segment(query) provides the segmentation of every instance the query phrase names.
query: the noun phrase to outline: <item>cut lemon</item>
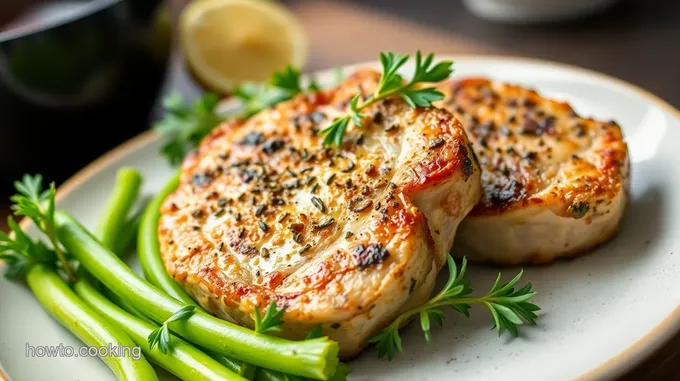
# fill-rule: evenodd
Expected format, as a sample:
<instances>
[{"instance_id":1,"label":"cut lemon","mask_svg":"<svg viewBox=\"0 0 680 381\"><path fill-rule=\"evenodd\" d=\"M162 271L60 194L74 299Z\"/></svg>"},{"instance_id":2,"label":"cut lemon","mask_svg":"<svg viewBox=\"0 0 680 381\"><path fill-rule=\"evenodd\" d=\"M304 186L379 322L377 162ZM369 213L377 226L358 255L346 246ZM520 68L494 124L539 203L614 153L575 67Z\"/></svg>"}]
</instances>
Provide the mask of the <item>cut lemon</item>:
<instances>
[{"instance_id":1,"label":"cut lemon","mask_svg":"<svg viewBox=\"0 0 680 381\"><path fill-rule=\"evenodd\" d=\"M184 9L180 17L180 33L182 50L189 67L198 80L212 90L228 94L235 85L245 81L263 82L269 79L272 72L282 70L287 64L301 69L306 61L307 51L307 41L303 29L293 14L283 6L275 1L259 0L195 0Z\"/></svg>"}]
</instances>

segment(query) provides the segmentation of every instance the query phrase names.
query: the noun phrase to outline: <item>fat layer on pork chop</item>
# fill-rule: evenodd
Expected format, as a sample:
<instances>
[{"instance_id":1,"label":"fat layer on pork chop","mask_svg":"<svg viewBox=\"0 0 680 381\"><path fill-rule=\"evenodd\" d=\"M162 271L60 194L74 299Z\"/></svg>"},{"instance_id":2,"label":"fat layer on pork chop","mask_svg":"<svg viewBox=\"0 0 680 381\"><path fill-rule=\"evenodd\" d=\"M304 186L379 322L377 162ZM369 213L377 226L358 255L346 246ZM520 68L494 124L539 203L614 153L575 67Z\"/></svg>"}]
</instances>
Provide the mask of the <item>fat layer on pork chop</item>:
<instances>
[{"instance_id":1,"label":"fat layer on pork chop","mask_svg":"<svg viewBox=\"0 0 680 381\"><path fill-rule=\"evenodd\" d=\"M628 152L619 125L613 121L600 121L579 116L568 103L547 99L531 89L481 78L468 78L441 83L438 87L447 97L436 105L451 111L462 124L471 140L482 169L483 195L481 201L461 224L456 239L455 254L466 255L471 260L506 265L550 262L557 258L581 254L610 239L617 232L628 200L629 164Z\"/></svg>"},{"instance_id":2,"label":"fat layer on pork chop","mask_svg":"<svg viewBox=\"0 0 680 381\"><path fill-rule=\"evenodd\" d=\"M458 224L481 198L480 169L461 124L447 111L434 108L412 108L399 98L379 102L367 109L361 128L350 124L341 148L324 148L319 133L337 116L347 113L350 99L358 92L367 98L375 89L381 74L370 70L359 70L335 88L299 96L245 120L225 122L204 139L197 151L184 160L179 188L164 201L159 226L159 239L166 270L205 308L222 318L252 327L254 308L265 309L273 301L285 309L282 336L301 340L314 326L321 325L323 333L339 343L341 358L354 357L366 344L367 339L393 320L402 311L427 300L455 236Z\"/></svg>"}]
</instances>

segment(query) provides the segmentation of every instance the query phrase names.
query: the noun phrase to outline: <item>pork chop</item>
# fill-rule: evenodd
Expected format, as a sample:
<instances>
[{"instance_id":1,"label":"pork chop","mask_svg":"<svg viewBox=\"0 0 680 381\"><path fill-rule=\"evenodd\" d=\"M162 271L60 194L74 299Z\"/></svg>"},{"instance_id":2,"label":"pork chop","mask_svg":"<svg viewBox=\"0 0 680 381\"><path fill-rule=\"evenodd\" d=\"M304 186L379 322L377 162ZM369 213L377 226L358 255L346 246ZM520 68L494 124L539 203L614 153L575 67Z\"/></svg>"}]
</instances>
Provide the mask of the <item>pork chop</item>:
<instances>
[{"instance_id":1,"label":"pork chop","mask_svg":"<svg viewBox=\"0 0 680 381\"><path fill-rule=\"evenodd\" d=\"M451 111L462 124L471 140L482 169L483 198L460 226L455 245L455 253L474 261L508 265L550 262L557 258L574 256L583 253L608 240L617 232L628 200L629 178L629 161L627 147L620 128L615 121L600 121L579 116L568 103L546 99L533 90L515 85L491 81L483 78L469 78L441 83L438 87L447 97L436 105Z\"/></svg>"},{"instance_id":2,"label":"pork chop","mask_svg":"<svg viewBox=\"0 0 680 381\"><path fill-rule=\"evenodd\" d=\"M348 105L354 94L372 95L380 76L376 71L359 70L334 89L301 95L245 120L226 122L216 128L184 162L179 188L164 201L159 227L160 244L166 269L205 309L227 320L252 327L254 307L263 310L273 301L285 309L282 337L301 339L317 325L321 325L323 333L339 343L341 359L357 355L368 340L405 309L425 302L430 296L437 272L443 267L459 223L481 198L480 172L462 125L448 111L432 108L411 108L399 98L379 102L366 111L362 129L350 124L341 149L323 147L319 132L337 116L348 111Z\"/></svg>"}]
</instances>

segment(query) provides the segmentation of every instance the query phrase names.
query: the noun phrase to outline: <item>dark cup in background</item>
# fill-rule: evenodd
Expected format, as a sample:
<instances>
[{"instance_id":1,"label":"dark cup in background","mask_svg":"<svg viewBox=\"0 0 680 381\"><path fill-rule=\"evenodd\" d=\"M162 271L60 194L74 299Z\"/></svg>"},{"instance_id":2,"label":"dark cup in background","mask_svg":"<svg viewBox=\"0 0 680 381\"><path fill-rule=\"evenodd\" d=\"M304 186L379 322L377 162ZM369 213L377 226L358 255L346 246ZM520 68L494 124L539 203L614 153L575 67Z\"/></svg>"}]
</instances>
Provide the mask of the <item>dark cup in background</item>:
<instances>
[{"instance_id":1,"label":"dark cup in background","mask_svg":"<svg viewBox=\"0 0 680 381\"><path fill-rule=\"evenodd\" d=\"M47 180L61 182L80 168L110 149L148 128L149 117L163 84L170 50L169 20L162 20L161 7L162 0L86 0L62 18L11 29L0 32L0 194L11 191L11 183L25 173L41 173ZM36 1L27 1L27 5L35 5ZM4 7L0 3L0 14ZM9 5L18 1L10 0Z\"/></svg>"}]
</instances>

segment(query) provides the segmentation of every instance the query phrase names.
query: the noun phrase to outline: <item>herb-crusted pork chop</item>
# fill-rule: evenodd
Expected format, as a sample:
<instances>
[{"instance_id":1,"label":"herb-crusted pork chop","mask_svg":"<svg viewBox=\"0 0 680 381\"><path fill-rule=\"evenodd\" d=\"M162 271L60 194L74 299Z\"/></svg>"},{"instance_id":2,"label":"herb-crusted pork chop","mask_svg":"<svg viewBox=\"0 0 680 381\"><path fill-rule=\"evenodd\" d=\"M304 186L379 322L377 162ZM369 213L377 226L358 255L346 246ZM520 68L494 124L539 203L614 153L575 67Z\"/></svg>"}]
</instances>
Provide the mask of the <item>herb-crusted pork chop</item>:
<instances>
[{"instance_id":1,"label":"herb-crusted pork chop","mask_svg":"<svg viewBox=\"0 0 680 381\"><path fill-rule=\"evenodd\" d=\"M566 103L547 99L530 89L480 78L443 82L438 87L447 97L436 104L451 111L461 122L471 140L482 169L483 196L480 203L461 224L456 240L456 254L465 254L472 260L505 265L552 262L555 258L579 255L608 240L617 232L628 199L629 169L628 152L620 128L614 121L606 122L581 117Z\"/></svg>"},{"instance_id":2,"label":"herb-crusted pork chop","mask_svg":"<svg viewBox=\"0 0 680 381\"><path fill-rule=\"evenodd\" d=\"M350 123L341 148L324 148L318 132L348 110L350 100L358 92L365 97L373 92L381 74L361 69L334 89L301 95L245 120L225 122L203 141L196 152L185 159L179 188L165 200L159 225L159 239L167 271L206 309L225 319L253 327L253 309L265 310L272 301L285 308L282 336L301 340L314 326L321 325L323 333L339 343L342 358L354 357L366 344L367 339L392 321L402 310L427 301L460 222L481 198L480 171L463 128L450 112L434 108L412 108L399 98L380 101L365 110L361 129Z\"/></svg>"}]
</instances>

